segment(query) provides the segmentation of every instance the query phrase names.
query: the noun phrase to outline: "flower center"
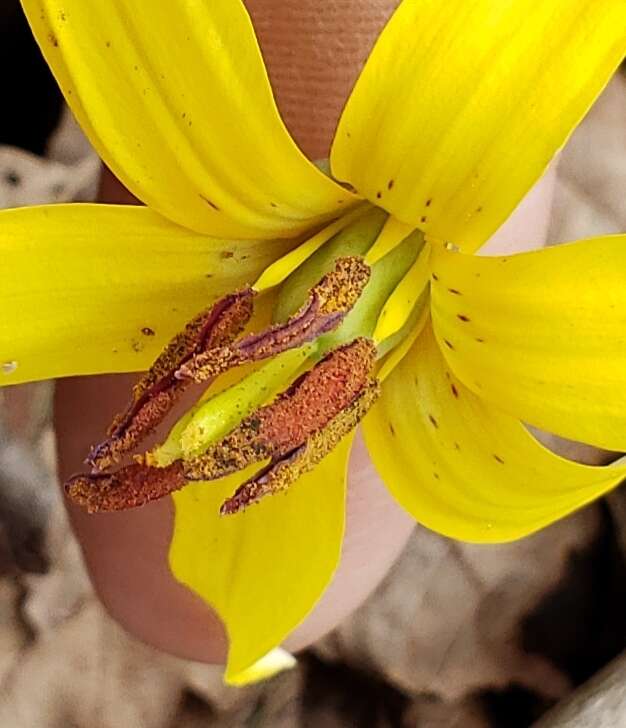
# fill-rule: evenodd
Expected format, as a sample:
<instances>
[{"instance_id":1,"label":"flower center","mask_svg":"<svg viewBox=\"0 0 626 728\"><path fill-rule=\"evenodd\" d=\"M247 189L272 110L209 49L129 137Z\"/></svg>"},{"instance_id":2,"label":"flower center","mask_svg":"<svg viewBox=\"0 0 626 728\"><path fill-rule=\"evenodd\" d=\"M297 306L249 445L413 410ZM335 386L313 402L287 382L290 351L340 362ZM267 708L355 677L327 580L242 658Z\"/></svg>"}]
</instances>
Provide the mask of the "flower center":
<instances>
[{"instance_id":1,"label":"flower center","mask_svg":"<svg viewBox=\"0 0 626 728\"><path fill-rule=\"evenodd\" d=\"M260 462L262 468L222 505L222 514L234 514L267 494L283 490L318 463L356 426L380 394L380 384L374 374L378 361L407 337L424 307L428 274L428 247L421 233L387 218L385 212L368 206L352 211L320 231L268 268L254 286L225 296L195 318L170 343L133 390L131 404L112 424L106 440L94 447L88 459L95 472L74 477L65 485L69 496L92 512L132 507L166 495L193 480L211 481ZM216 394L211 390L173 426L165 442L114 472L105 472L133 451L161 423L185 390L193 383L212 383L228 371L260 361L264 365ZM273 310L273 323L261 332L242 334L252 316L255 299L269 288L279 287Z\"/></svg>"}]
</instances>

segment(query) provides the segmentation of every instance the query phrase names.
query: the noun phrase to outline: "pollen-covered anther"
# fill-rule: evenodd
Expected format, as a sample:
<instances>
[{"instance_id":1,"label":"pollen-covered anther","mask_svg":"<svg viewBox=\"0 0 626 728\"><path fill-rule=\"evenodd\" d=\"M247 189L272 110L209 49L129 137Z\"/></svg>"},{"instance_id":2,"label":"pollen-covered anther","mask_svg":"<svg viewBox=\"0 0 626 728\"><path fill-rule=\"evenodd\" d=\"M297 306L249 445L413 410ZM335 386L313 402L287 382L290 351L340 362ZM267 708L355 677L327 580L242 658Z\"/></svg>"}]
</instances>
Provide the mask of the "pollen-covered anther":
<instances>
[{"instance_id":1,"label":"pollen-covered anther","mask_svg":"<svg viewBox=\"0 0 626 728\"><path fill-rule=\"evenodd\" d=\"M320 313L329 314L337 312L345 314L349 312L357 301L369 280L371 269L361 257L345 257L337 260L333 271L327 274L311 291L319 298L320 306Z\"/></svg>"},{"instance_id":2,"label":"pollen-covered anther","mask_svg":"<svg viewBox=\"0 0 626 728\"><path fill-rule=\"evenodd\" d=\"M305 443L282 458L275 459L257 475L239 487L233 496L227 499L220 508L220 515L229 515L237 513L264 497L287 489L300 477L311 470L329 453L338 445L340 441L354 429L380 395L380 383L375 380L370 382L348 406L337 415L322 429L311 436Z\"/></svg>"},{"instance_id":3,"label":"pollen-covered anther","mask_svg":"<svg viewBox=\"0 0 626 728\"><path fill-rule=\"evenodd\" d=\"M177 461L166 468L154 468L138 464L132 464L121 469L115 473L107 474L78 475L70 479L65 485L65 490L69 498L75 503L83 507L90 513L117 511L140 506L163 497L183 487L186 483L181 462Z\"/></svg>"},{"instance_id":4,"label":"pollen-covered anther","mask_svg":"<svg viewBox=\"0 0 626 728\"><path fill-rule=\"evenodd\" d=\"M231 368L247 362L258 361L278 354L289 349L301 346L338 327L346 315L352 308L362 293L369 280L370 268L360 257L347 257L335 260L335 267L312 288L304 305L284 323L274 325L259 333L249 335L229 345L206 351L192 358L178 369L176 376L182 379L192 379L198 383L209 380Z\"/></svg>"},{"instance_id":5,"label":"pollen-covered anther","mask_svg":"<svg viewBox=\"0 0 626 728\"><path fill-rule=\"evenodd\" d=\"M93 448L87 460L94 468L102 470L120 461L122 455L130 451L160 423L191 382L178 380L174 375L177 369L195 354L210 348L220 347L233 340L242 331L252 314L252 300L254 293L250 288L223 297L188 323L184 330L173 338L148 371L133 388L131 402L125 412L117 416L108 430L108 438Z\"/></svg>"},{"instance_id":6,"label":"pollen-covered anther","mask_svg":"<svg viewBox=\"0 0 626 728\"><path fill-rule=\"evenodd\" d=\"M184 467L186 477L191 480L211 480L238 471L251 464L269 457L280 458L303 445L316 433L323 431L333 419L342 413L371 383L370 373L375 362L375 347L370 340L361 338L334 350L309 371L300 377L270 404L260 408L245 419L223 439L209 447L205 453L185 462Z\"/></svg>"}]
</instances>

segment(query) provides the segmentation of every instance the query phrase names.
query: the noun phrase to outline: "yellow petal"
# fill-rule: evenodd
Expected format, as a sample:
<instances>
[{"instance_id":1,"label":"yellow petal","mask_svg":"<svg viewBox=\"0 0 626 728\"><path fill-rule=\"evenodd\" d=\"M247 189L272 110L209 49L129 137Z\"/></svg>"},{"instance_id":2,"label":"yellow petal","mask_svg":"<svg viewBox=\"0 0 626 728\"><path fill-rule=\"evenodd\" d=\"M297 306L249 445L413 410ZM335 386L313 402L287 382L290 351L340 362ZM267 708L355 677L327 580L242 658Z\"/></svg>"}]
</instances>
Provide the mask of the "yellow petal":
<instances>
[{"instance_id":1,"label":"yellow petal","mask_svg":"<svg viewBox=\"0 0 626 728\"><path fill-rule=\"evenodd\" d=\"M398 332L407 322L411 316L414 307L428 285L430 274L430 242L425 242L424 246L410 269L394 290L387 301L379 317L373 336L374 342L380 342ZM429 308L426 301L425 308Z\"/></svg>"},{"instance_id":2,"label":"yellow petal","mask_svg":"<svg viewBox=\"0 0 626 728\"><path fill-rule=\"evenodd\" d=\"M57 205L1 211L0 221L0 385L68 375L145 370L171 336L183 327L186 321L225 292L252 282L264 267L287 250L288 242L222 241L191 233L143 207L88 205Z\"/></svg>"},{"instance_id":3,"label":"yellow petal","mask_svg":"<svg viewBox=\"0 0 626 728\"><path fill-rule=\"evenodd\" d=\"M626 236L609 236L508 257L488 258L441 252L433 262L434 274L440 279L431 285L434 328L444 353L455 373L470 389L516 417L547 431L609 449L622 450L626 447Z\"/></svg>"},{"instance_id":4,"label":"yellow petal","mask_svg":"<svg viewBox=\"0 0 626 728\"><path fill-rule=\"evenodd\" d=\"M396 247L405 239L414 232L414 228L390 216L386 221L375 243L370 249L365 257L366 262L371 266L383 258Z\"/></svg>"},{"instance_id":5,"label":"yellow petal","mask_svg":"<svg viewBox=\"0 0 626 728\"><path fill-rule=\"evenodd\" d=\"M291 654L280 648L275 648L247 669L235 674L231 674L228 684L236 686L241 686L267 679L282 671L295 667L296 663L295 659Z\"/></svg>"},{"instance_id":6,"label":"yellow petal","mask_svg":"<svg viewBox=\"0 0 626 728\"><path fill-rule=\"evenodd\" d=\"M241 675L271 650L277 647L308 614L331 580L339 559L344 528L345 478L350 439L346 439L312 471L301 478L284 493L268 497L240 514L222 517L218 514L220 505L246 477L247 473L231 476L215 482L190 484L174 495L176 512L174 533L170 553L170 566L176 578L190 588L215 609L225 624L230 644L226 681L240 684L243 679Z\"/></svg>"},{"instance_id":7,"label":"yellow petal","mask_svg":"<svg viewBox=\"0 0 626 728\"><path fill-rule=\"evenodd\" d=\"M194 2L183 0L155 0L141 7L131 0L91 3L80 0L24 0L23 4L36 37L71 108L99 154L132 192L164 216L193 230L219 237L260 237L291 236L335 210L344 208L353 197L308 162L292 141L278 113L251 23L241 0Z\"/></svg>"},{"instance_id":8,"label":"yellow petal","mask_svg":"<svg viewBox=\"0 0 626 728\"><path fill-rule=\"evenodd\" d=\"M376 375L380 382L384 382L402 360L411 350L416 340L419 336L426 325L430 323L430 308L427 301L425 305L420 309L416 320L402 341L393 348L390 351L383 359L377 371ZM400 334L404 333L401 330Z\"/></svg>"},{"instance_id":9,"label":"yellow petal","mask_svg":"<svg viewBox=\"0 0 626 728\"><path fill-rule=\"evenodd\" d=\"M332 238L347 228L353 223L364 217L368 212L365 205L360 205L347 214L332 222L324 227L309 238L289 251L283 258L276 261L264 271L254 285L254 289L260 292L276 286L284 282L287 277L292 273L326 243Z\"/></svg>"},{"instance_id":10,"label":"yellow petal","mask_svg":"<svg viewBox=\"0 0 626 728\"><path fill-rule=\"evenodd\" d=\"M331 167L335 177L350 182L360 193L398 217L443 240L449 240L468 250L476 249L497 229L537 178L592 103L626 52L626 18L623 0L506 0L404 0L383 32L370 57L341 118L331 155Z\"/></svg>"},{"instance_id":11,"label":"yellow petal","mask_svg":"<svg viewBox=\"0 0 626 728\"><path fill-rule=\"evenodd\" d=\"M475 542L503 542L527 535L592 500L620 482L626 476L626 467L595 468L567 461L549 452L534 439L519 422L474 395L448 370L429 324L408 354L385 381L382 396L366 419L364 428L367 444L376 466L395 498L422 524L450 537Z\"/></svg>"}]
</instances>

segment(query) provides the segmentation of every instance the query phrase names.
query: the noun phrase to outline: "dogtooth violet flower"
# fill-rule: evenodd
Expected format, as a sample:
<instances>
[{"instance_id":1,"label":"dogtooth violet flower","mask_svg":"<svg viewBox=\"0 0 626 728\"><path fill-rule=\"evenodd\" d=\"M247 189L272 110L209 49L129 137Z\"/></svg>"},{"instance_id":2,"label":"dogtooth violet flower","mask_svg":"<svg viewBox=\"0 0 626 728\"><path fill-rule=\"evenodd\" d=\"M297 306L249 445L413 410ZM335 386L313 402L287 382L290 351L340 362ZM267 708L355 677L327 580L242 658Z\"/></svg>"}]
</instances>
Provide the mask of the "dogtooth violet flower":
<instances>
[{"instance_id":1,"label":"dogtooth violet flower","mask_svg":"<svg viewBox=\"0 0 626 728\"><path fill-rule=\"evenodd\" d=\"M626 477L624 467L591 467L564 460L538 444L522 423L615 451L626 447L626 237L615 235L502 258L471 255L493 234L540 175L616 69L626 49L626 14L623 0L403 0L373 48L340 118L326 172L302 156L278 114L249 15L240 0L156 0L149 2L86 3L81 0L23 0L30 25L73 112L104 161L146 207L81 204L37 207L0 212L1 289L0 354L2 383L108 372L148 370L134 387L129 405L87 457L91 467L65 484L69 497L93 512L129 508L172 493L176 512L169 557L172 573L218 612L230 637L226 679L235 684L268 674L290 658L277 647L310 611L331 579L339 559L344 525L345 473L352 432L360 420L374 464L395 498L422 524L448 536L480 543L522 538L599 496ZM203 383L195 405L172 424L165 440L145 452L140 443L165 419L184 391Z\"/></svg>"}]
</instances>

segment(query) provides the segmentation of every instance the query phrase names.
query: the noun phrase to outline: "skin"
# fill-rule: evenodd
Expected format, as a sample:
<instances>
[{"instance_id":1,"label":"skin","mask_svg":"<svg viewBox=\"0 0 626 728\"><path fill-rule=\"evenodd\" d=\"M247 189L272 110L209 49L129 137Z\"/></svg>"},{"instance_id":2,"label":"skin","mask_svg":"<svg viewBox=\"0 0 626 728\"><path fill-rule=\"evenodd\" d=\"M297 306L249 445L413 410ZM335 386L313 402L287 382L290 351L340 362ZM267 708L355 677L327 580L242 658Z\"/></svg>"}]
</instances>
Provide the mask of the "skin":
<instances>
[{"instance_id":1,"label":"skin","mask_svg":"<svg viewBox=\"0 0 626 728\"><path fill-rule=\"evenodd\" d=\"M177 656L208 662L222 662L225 656L226 640L220 620L200 599L173 579L167 567L167 553L172 531L174 507L168 498L136 510L112 514L89 515L68 503L68 510L96 591L111 615L136 637ZM333 131L343 105L372 44L397 2L384 0L246 0L258 33L281 114L293 136L309 159L327 158ZM322 636L358 607L379 583L402 550L415 525L413 520L393 501L375 471L359 438L350 461L346 532L341 563L333 581L313 611L284 644L290 651L299 650ZM135 375L68 378L57 383L55 406L60 480L79 470L90 445L100 440L114 413L124 408ZM554 174L548 173L489 244L489 252L518 250L541 245L545 239ZM105 170L99 195L102 201L134 203L134 198Z\"/></svg>"}]
</instances>

